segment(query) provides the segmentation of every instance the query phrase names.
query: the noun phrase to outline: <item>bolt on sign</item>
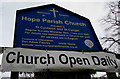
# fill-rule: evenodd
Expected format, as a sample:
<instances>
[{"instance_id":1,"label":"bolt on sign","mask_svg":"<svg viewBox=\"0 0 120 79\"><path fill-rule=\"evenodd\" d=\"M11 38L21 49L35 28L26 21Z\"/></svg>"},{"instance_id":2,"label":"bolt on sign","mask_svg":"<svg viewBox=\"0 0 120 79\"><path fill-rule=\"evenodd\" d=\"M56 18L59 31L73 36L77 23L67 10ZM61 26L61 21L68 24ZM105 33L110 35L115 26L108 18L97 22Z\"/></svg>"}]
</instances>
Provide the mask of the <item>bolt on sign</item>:
<instances>
[{"instance_id":1,"label":"bolt on sign","mask_svg":"<svg viewBox=\"0 0 120 79\"><path fill-rule=\"evenodd\" d=\"M90 22L89 19L86 18L70 11L63 8L54 4L51 4L47 5L35 7L19 10L17 10L16 19L15 31L14 42L14 47L26 48L45 49L50 50L48 49L57 50L67 50L80 51L84 50L85 51L97 51L102 50L101 46L98 40Z\"/></svg>"}]
</instances>

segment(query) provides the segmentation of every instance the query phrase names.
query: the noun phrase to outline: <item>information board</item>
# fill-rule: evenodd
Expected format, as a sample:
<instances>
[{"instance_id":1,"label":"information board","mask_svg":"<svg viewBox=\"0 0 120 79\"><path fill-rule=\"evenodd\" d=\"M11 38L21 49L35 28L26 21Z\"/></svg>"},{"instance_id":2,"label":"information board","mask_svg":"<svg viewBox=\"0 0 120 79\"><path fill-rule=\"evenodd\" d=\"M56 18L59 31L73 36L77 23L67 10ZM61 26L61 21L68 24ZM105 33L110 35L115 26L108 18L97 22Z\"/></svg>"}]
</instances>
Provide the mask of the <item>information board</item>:
<instances>
[{"instance_id":1,"label":"information board","mask_svg":"<svg viewBox=\"0 0 120 79\"><path fill-rule=\"evenodd\" d=\"M89 19L88 19L70 11L58 6L54 4L49 4L51 5L47 5L38 7L29 8L20 10L17 10L16 19L15 32L14 43L14 47L29 48L43 49L47 50L51 49L60 50L64 50L83 51L97 51L102 50L101 46L97 38L90 22Z\"/></svg>"},{"instance_id":2,"label":"information board","mask_svg":"<svg viewBox=\"0 0 120 79\"><path fill-rule=\"evenodd\" d=\"M118 72L119 69L120 71L120 65L119 60L117 60L114 54L112 54L105 52L90 52L92 53L86 52L83 55L83 52L64 51L51 51L39 50L28 49L20 48L7 48L3 54L2 65L2 70L5 71L29 72L33 72L48 71L76 71L88 69L92 70L108 72Z\"/></svg>"}]
</instances>

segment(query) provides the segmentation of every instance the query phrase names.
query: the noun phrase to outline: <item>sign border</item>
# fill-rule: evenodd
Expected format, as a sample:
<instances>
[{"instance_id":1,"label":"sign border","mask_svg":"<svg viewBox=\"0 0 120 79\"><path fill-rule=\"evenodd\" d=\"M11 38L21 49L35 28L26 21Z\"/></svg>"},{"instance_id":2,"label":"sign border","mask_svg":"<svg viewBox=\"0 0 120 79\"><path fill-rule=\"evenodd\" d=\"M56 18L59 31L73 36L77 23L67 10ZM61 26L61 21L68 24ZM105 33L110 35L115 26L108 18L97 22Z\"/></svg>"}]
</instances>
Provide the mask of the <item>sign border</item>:
<instances>
[{"instance_id":1,"label":"sign border","mask_svg":"<svg viewBox=\"0 0 120 79\"><path fill-rule=\"evenodd\" d=\"M43 8L51 6L53 7L57 7L62 9L70 13L70 14L74 14L76 17L80 17L87 20L89 22L90 26L90 30L92 30L94 34L94 37L98 44L98 48L99 46L100 50L79 50L65 49L48 49L36 48L31 48L34 49L49 50L53 50L66 51L81 51L79 52L83 51L87 52L88 51L96 52L97 51L102 51L103 49L99 41L95 32L89 19L78 14L66 9L55 4L49 4L41 6L40 6L28 8L19 10L16 11L16 16L20 14L18 13L28 12L26 11L36 10L40 8ZM14 42L13 47L14 48L16 48L15 45L16 31L17 20L16 19L15 26L14 37L14 39L13 44ZM22 47L21 46L21 48L22 48Z\"/></svg>"}]
</instances>

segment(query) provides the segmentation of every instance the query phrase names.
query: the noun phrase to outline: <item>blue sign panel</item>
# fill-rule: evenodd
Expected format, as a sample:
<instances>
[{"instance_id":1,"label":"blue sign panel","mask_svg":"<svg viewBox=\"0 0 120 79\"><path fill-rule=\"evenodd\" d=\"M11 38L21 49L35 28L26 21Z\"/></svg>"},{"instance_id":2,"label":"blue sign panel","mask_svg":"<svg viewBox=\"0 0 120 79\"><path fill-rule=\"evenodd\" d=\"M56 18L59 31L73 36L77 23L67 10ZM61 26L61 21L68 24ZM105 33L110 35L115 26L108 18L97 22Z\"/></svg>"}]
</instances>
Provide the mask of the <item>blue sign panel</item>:
<instances>
[{"instance_id":1,"label":"blue sign panel","mask_svg":"<svg viewBox=\"0 0 120 79\"><path fill-rule=\"evenodd\" d=\"M37 7L20 10L17 11L16 20L15 36L14 41L14 47L29 48L44 49L48 50L50 49L61 50L86 51L97 51L102 50L102 49L99 42L91 25L90 21L86 18L78 15L72 12L58 6L53 4L49 4L51 5L48 5Z\"/></svg>"}]
</instances>

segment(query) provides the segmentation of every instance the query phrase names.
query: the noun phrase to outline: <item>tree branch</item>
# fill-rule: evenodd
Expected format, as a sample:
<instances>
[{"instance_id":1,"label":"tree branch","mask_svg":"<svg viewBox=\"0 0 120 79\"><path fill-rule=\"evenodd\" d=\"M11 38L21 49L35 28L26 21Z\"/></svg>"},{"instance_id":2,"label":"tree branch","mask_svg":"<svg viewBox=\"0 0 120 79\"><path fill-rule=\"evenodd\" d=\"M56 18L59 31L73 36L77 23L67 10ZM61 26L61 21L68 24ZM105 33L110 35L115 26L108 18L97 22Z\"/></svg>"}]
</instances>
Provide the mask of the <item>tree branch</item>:
<instances>
[{"instance_id":1,"label":"tree branch","mask_svg":"<svg viewBox=\"0 0 120 79\"><path fill-rule=\"evenodd\" d=\"M105 42L112 41L116 43L118 43L119 46L120 44L120 39L115 40L114 38L108 37L110 38L106 37L102 37L102 39L105 39ZM111 47L111 46L110 45L110 47Z\"/></svg>"}]
</instances>

